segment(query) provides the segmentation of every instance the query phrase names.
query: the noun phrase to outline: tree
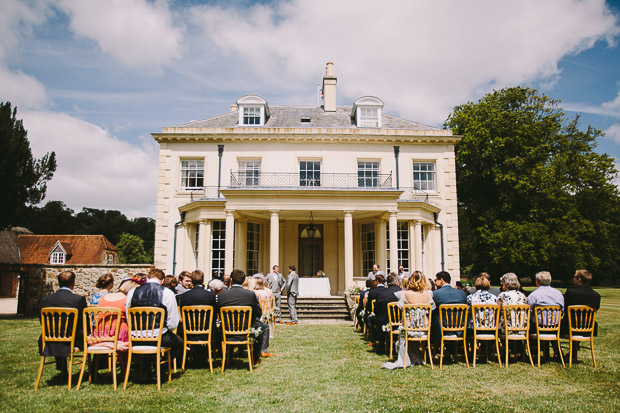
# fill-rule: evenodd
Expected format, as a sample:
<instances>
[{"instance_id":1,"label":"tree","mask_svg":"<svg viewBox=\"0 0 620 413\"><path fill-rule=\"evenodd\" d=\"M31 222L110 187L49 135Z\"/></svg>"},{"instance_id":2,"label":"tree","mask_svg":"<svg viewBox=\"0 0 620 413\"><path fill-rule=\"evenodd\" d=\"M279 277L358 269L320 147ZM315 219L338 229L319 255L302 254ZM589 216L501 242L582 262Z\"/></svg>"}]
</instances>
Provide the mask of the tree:
<instances>
[{"instance_id":1,"label":"tree","mask_svg":"<svg viewBox=\"0 0 620 413\"><path fill-rule=\"evenodd\" d=\"M120 239L116 246L119 252L119 257L122 263L129 264L138 264L151 263L152 259L147 254L144 248L144 241L138 236L127 233L120 234Z\"/></svg>"},{"instance_id":2,"label":"tree","mask_svg":"<svg viewBox=\"0 0 620 413\"><path fill-rule=\"evenodd\" d=\"M513 87L489 93L476 103L471 102L457 107L443 125L464 138L455 148L460 223L461 263L475 273L486 269L497 277L503 273L511 271L523 276L532 276L538 271L548 269L555 278L568 279L578 267L587 268L594 273L597 281L617 279L620 269L620 195L612 180L617 174L612 157L594 152L596 139L603 134L589 125L586 131L579 130L579 116L567 120L558 102L529 88Z\"/></svg>"},{"instance_id":3,"label":"tree","mask_svg":"<svg viewBox=\"0 0 620 413\"><path fill-rule=\"evenodd\" d=\"M45 196L48 181L52 178L57 166L55 152L48 153L38 160L33 158L26 132L22 120L16 118L17 108L11 109L11 102L0 102L0 191L3 200L0 204L0 229L16 223L16 219L26 206L39 203Z\"/></svg>"}]
</instances>

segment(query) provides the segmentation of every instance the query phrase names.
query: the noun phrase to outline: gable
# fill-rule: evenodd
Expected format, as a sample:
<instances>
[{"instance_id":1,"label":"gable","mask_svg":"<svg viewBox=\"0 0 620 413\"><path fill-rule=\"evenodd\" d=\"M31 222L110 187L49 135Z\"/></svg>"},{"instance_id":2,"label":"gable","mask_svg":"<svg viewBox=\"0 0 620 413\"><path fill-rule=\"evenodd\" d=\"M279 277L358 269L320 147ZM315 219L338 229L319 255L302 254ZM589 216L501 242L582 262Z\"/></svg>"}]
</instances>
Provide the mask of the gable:
<instances>
[{"instance_id":1,"label":"gable","mask_svg":"<svg viewBox=\"0 0 620 413\"><path fill-rule=\"evenodd\" d=\"M22 263L35 264L48 264L50 256L53 252L63 252L67 255L66 264L98 264L102 262L102 257L106 257L105 252L111 252L117 255L117 250L111 242L102 235L19 235L18 239Z\"/></svg>"}]
</instances>

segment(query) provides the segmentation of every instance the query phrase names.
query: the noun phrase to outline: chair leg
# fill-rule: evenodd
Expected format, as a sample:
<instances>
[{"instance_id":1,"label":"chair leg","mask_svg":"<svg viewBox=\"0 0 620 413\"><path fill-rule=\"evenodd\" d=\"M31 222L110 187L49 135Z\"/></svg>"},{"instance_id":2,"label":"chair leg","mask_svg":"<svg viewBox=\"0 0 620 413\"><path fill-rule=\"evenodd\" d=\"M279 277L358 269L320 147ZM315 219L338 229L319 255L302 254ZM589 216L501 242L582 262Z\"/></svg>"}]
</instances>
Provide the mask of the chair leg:
<instances>
[{"instance_id":1,"label":"chair leg","mask_svg":"<svg viewBox=\"0 0 620 413\"><path fill-rule=\"evenodd\" d=\"M441 340L440 357L440 369L442 369L443 360L444 350L444 345L443 336Z\"/></svg>"},{"instance_id":2,"label":"chair leg","mask_svg":"<svg viewBox=\"0 0 620 413\"><path fill-rule=\"evenodd\" d=\"M224 371L227 359L226 348L227 347L225 343L222 343L222 368L221 372L223 373Z\"/></svg>"},{"instance_id":3,"label":"chair leg","mask_svg":"<svg viewBox=\"0 0 620 413\"><path fill-rule=\"evenodd\" d=\"M72 380L73 362L73 350L70 355L70 359L68 365L68 389L70 392L71 388Z\"/></svg>"},{"instance_id":4,"label":"chair leg","mask_svg":"<svg viewBox=\"0 0 620 413\"><path fill-rule=\"evenodd\" d=\"M465 336L464 335L463 339L464 355L466 363L467 368L469 368L468 355L467 347L466 342Z\"/></svg>"},{"instance_id":5,"label":"chair leg","mask_svg":"<svg viewBox=\"0 0 620 413\"><path fill-rule=\"evenodd\" d=\"M477 340L478 339L474 338L473 353L473 365L474 369L476 367L477 357L477 344L478 346Z\"/></svg>"},{"instance_id":6,"label":"chair leg","mask_svg":"<svg viewBox=\"0 0 620 413\"><path fill-rule=\"evenodd\" d=\"M534 366L531 353L531 348L529 340L529 337L526 336L526 348L529 358L531 366L534 367Z\"/></svg>"},{"instance_id":7,"label":"chair leg","mask_svg":"<svg viewBox=\"0 0 620 413\"><path fill-rule=\"evenodd\" d=\"M403 368L405 371L407 367L406 363L408 356L408 344L409 340L406 338L409 336L406 336L405 339L405 351L403 359Z\"/></svg>"},{"instance_id":8,"label":"chair leg","mask_svg":"<svg viewBox=\"0 0 620 413\"><path fill-rule=\"evenodd\" d=\"M505 344L505 367L508 367L509 359L509 340L506 333Z\"/></svg>"},{"instance_id":9,"label":"chair leg","mask_svg":"<svg viewBox=\"0 0 620 413\"><path fill-rule=\"evenodd\" d=\"M540 368L541 364L540 365L541 349L541 343L539 338L537 341L537 348L538 364L538 368Z\"/></svg>"},{"instance_id":10,"label":"chair leg","mask_svg":"<svg viewBox=\"0 0 620 413\"><path fill-rule=\"evenodd\" d=\"M45 359L44 355L43 357L42 355L41 360L40 367L35 384L35 390L37 390L41 377L44 365Z\"/></svg>"},{"instance_id":11,"label":"chair leg","mask_svg":"<svg viewBox=\"0 0 620 413\"><path fill-rule=\"evenodd\" d=\"M124 381L123 390L126 390L128 379L131 367L132 352L130 351L129 350L128 355L126 370Z\"/></svg>"},{"instance_id":12,"label":"chair leg","mask_svg":"<svg viewBox=\"0 0 620 413\"><path fill-rule=\"evenodd\" d=\"M160 390L161 388L160 368L161 366L161 353L159 352L157 352L156 357L156 361L157 389Z\"/></svg>"},{"instance_id":13,"label":"chair leg","mask_svg":"<svg viewBox=\"0 0 620 413\"><path fill-rule=\"evenodd\" d=\"M84 372L86 365L87 360L89 364L90 367L90 354L89 353L87 357L83 357L82 362L81 368L80 369L80 373L76 390L79 390L80 388L83 377ZM90 375L90 368L89 369L89 377Z\"/></svg>"},{"instance_id":14,"label":"chair leg","mask_svg":"<svg viewBox=\"0 0 620 413\"><path fill-rule=\"evenodd\" d=\"M116 366L117 360L117 356L116 349L112 354L112 358L111 365L112 369L111 370L112 376L113 378L114 390L117 390L117 371ZM108 360L110 360L109 358L108 356Z\"/></svg>"},{"instance_id":15,"label":"chair leg","mask_svg":"<svg viewBox=\"0 0 620 413\"><path fill-rule=\"evenodd\" d=\"M573 354L573 341L571 338L569 341L569 368L572 368ZM560 351L561 353L561 348Z\"/></svg>"},{"instance_id":16,"label":"chair leg","mask_svg":"<svg viewBox=\"0 0 620 413\"><path fill-rule=\"evenodd\" d=\"M593 363L595 368L597 368L597 364L596 363L594 351L593 344L593 338L591 335L590 342L590 346Z\"/></svg>"},{"instance_id":17,"label":"chair leg","mask_svg":"<svg viewBox=\"0 0 620 413\"><path fill-rule=\"evenodd\" d=\"M499 339L496 337L495 341L496 345L496 349L497 357L500 368L502 367L502 365L500 353L499 343Z\"/></svg>"},{"instance_id":18,"label":"chair leg","mask_svg":"<svg viewBox=\"0 0 620 413\"><path fill-rule=\"evenodd\" d=\"M253 345L248 342L247 346L248 356L249 366L250 374L252 371L252 366L253 362L252 358L253 352Z\"/></svg>"},{"instance_id":19,"label":"chair leg","mask_svg":"<svg viewBox=\"0 0 620 413\"><path fill-rule=\"evenodd\" d=\"M431 369L434 369L433 362L433 360L431 352L431 348L430 337L427 342L427 349L430 363L431 367Z\"/></svg>"},{"instance_id":20,"label":"chair leg","mask_svg":"<svg viewBox=\"0 0 620 413\"><path fill-rule=\"evenodd\" d=\"M172 371L171 370L171 350L169 350L168 352L167 350L168 356L168 382L171 382Z\"/></svg>"},{"instance_id":21,"label":"chair leg","mask_svg":"<svg viewBox=\"0 0 620 413\"><path fill-rule=\"evenodd\" d=\"M558 337L557 344L558 352L560 356L561 361L563 365L563 367L566 367L563 357L560 342L559 334L558 332Z\"/></svg>"},{"instance_id":22,"label":"chair leg","mask_svg":"<svg viewBox=\"0 0 620 413\"><path fill-rule=\"evenodd\" d=\"M210 373L213 374L212 355L212 350L211 346L210 337L208 343L207 341L208 359L209 363Z\"/></svg>"}]
</instances>

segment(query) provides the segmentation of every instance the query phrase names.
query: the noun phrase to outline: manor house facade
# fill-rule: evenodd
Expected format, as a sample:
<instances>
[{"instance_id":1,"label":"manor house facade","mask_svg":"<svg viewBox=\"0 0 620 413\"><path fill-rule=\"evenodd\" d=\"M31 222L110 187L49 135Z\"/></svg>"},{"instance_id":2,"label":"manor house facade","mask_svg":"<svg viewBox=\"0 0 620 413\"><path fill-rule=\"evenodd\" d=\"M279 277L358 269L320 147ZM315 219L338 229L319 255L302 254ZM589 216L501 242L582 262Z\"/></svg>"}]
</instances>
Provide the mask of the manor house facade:
<instances>
[{"instance_id":1,"label":"manor house facade","mask_svg":"<svg viewBox=\"0 0 620 413\"><path fill-rule=\"evenodd\" d=\"M244 95L225 114L172 127L165 127L153 136L160 146L156 225L155 266L175 275L182 270L202 269L208 277L241 268L248 274L260 272L267 274L274 264L279 264L284 275L289 264L295 264L301 277L322 274L328 278L332 294L341 294L348 288L363 281L375 262L382 270L395 271L400 263L409 271L420 270L430 277L443 268L459 279L459 255L457 205L454 147L460 138L445 130L398 118L385 113L383 100L370 96L361 97L351 106L336 106L336 83L332 63L328 63L323 82L323 104L315 106L276 106L257 95Z\"/></svg>"}]
</instances>

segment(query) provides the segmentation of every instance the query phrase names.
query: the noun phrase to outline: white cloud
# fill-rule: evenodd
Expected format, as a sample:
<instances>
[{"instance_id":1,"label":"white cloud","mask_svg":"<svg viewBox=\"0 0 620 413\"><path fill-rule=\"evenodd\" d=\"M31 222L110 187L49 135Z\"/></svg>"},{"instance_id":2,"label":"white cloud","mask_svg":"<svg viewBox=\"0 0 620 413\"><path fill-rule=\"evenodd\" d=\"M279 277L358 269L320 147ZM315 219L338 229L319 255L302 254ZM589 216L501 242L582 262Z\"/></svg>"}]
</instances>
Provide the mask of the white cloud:
<instances>
[{"instance_id":1,"label":"white cloud","mask_svg":"<svg viewBox=\"0 0 620 413\"><path fill-rule=\"evenodd\" d=\"M129 67L136 67L156 70L172 61L180 58L182 54L183 30L173 25L173 18L165 0L157 0L153 3L145 0L59 0L59 6L70 15L72 30L78 35L94 40L102 50L118 59Z\"/></svg>"},{"instance_id":2,"label":"white cloud","mask_svg":"<svg viewBox=\"0 0 620 413\"><path fill-rule=\"evenodd\" d=\"M35 78L20 71L12 71L0 65L0 85L2 85L2 94L0 100L12 102L12 106L17 106L18 110L25 109L35 109L44 107L47 102L47 95L45 87Z\"/></svg>"},{"instance_id":3,"label":"white cloud","mask_svg":"<svg viewBox=\"0 0 620 413\"><path fill-rule=\"evenodd\" d=\"M83 207L119 210L130 217L141 216L154 216L157 179L158 156L154 141L140 148L115 138L107 131L97 126L61 113L38 111L24 111L19 113L27 130L34 156L38 158L50 151L56 151L58 168L48 186L46 200L62 200L70 207L79 211Z\"/></svg>"},{"instance_id":4,"label":"white cloud","mask_svg":"<svg viewBox=\"0 0 620 413\"><path fill-rule=\"evenodd\" d=\"M567 104L563 105L564 109L576 112L592 114L604 116L609 116L617 118L620 118L620 91L614 100L604 102L598 106L583 104Z\"/></svg>"},{"instance_id":5,"label":"white cloud","mask_svg":"<svg viewBox=\"0 0 620 413\"><path fill-rule=\"evenodd\" d=\"M605 131L605 137L611 139L617 143L620 144L620 124L617 123L612 125L606 130Z\"/></svg>"},{"instance_id":6,"label":"white cloud","mask_svg":"<svg viewBox=\"0 0 620 413\"><path fill-rule=\"evenodd\" d=\"M386 110L422 122L442 123L455 104L476 98L492 89L535 81L552 82L560 73L558 62L565 56L577 53L591 47L599 40L611 41L618 33L617 21L603 0L573 1L558 0L541 2L537 0L513 2L496 1L395 2L318 0L314 1L293 0L269 5L256 4L244 11L216 6L197 6L192 9L194 29L203 30L203 41L211 61L219 59L231 66L236 65L253 74L263 87L282 88L284 84L315 83L323 74L316 69L328 61L334 61L336 74L339 78L339 95L344 103L366 94L374 94L387 102Z\"/></svg>"}]
</instances>

